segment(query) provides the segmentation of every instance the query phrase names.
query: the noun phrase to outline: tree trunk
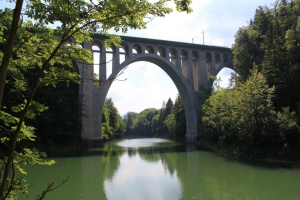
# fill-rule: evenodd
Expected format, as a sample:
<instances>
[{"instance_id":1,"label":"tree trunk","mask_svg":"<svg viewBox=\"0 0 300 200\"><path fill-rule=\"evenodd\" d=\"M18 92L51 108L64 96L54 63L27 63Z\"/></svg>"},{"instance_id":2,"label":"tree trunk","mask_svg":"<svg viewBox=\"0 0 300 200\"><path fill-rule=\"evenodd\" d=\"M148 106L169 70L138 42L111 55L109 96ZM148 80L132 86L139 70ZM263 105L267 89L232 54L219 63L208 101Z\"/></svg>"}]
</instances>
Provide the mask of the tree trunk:
<instances>
[{"instance_id":1,"label":"tree trunk","mask_svg":"<svg viewBox=\"0 0 300 200\"><path fill-rule=\"evenodd\" d=\"M23 4L23 0L17 0L13 14L13 18L10 31L9 34L9 36L4 49L4 55L1 62L0 71L0 111L1 109L4 90L6 79L7 72L10 59L12 55L13 48L17 33L20 20L21 12ZM2 186L1 184L0 193L1 195L2 193Z\"/></svg>"}]
</instances>

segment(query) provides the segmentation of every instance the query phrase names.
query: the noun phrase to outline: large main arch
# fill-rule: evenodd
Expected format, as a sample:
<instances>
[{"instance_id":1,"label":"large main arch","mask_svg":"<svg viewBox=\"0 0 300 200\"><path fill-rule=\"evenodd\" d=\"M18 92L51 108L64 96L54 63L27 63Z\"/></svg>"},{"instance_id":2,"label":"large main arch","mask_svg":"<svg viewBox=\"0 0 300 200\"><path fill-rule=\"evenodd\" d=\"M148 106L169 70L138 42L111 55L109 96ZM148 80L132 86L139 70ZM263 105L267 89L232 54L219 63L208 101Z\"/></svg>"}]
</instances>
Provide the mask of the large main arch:
<instances>
[{"instance_id":1,"label":"large main arch","mask_svg":"<svg viewBox=\"0 0 300 200\"><path fill-rule=\"evenodd\" d=\"M89 43L84 43L83 47L93 51L93 45L97 46L97 52L100 58L98 70L99 70L100 87L95 87L94 82L94 68L93 63L89 65L78 63L79 71L83 81L80 86L80 92L82 99L82 137L83 145L90 147L94 146L93 143L102 143L102 135L101 131L102 123L102 113L104 104L106 97L115 77L127 66L139 61L149 62L156 65L166 72L176 86L183 101L186 117L186 139L195 139L197 134L197 118L200 105L197 99L199 93L198 89L200 84L208 86L209 76L214 75L225 66L230 65L230 49L222 47L217 47L202 45L168 41L141 38L127 37L122 37L123 41L120 48L116 47L105 49L104 44L105 38L96 34L94 40ZM107 78L107 62L109 62L106 57L107 54L112 55L112 72ZM120 64L120 56L124 54L124 61Z\"/></svg>"},{"instance_id":2,"label":"large main arch","mask_svg":"<svg viewBox=\"0 0 300 200\"><path fill-rule=\"evenodd\" d=\"M187 81L182 74L178 69L174 67L175 66L159 55L142 53L143 54L138 54L130 58L125 60L110 76L106 82L102 84L100 88L94 88L98 91L94 99L94 103L99 105L101 110L98 113L102 113L104 102L110 87L114 81L110 81L115 77L127 66L133 63L140 61L144 61L149 62L158 66L165 71L172 80L177 88L182 98L184 105L186 117L187 130L187 134L197 134L197 112L198 108L197 99L194 92ZM100 123L95 123L94 131L93 136L96 137L102 136L99 130L101 130ZM97 121L102 121L102 114L99 116L97 116Z\"/></svg>"}]
</instances>

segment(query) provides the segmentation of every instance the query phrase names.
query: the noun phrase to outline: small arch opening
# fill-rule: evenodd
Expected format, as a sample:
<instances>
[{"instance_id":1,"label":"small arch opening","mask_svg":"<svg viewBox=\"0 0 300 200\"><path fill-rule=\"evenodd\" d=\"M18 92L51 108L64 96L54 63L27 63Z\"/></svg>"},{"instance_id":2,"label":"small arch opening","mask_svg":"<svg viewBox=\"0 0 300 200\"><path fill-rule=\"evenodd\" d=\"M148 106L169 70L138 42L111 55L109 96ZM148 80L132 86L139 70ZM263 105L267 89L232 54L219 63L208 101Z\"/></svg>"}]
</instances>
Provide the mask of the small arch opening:
<instances>
[{"instance_id":1,"label":"small arch opening","mask_svg":"<svg viewBox=\"0 0 300 200\"><path fill-rule=\"evenodd\" d=\"M220 78L221 80L218 86L221 88L226 88L233 89L235 86L235 82L238 75L235 71L227 67L225 67L221 69L216 76L218 80Z\"/></svg>"},{"instance_id":2,"label":"small arch opening","mask_svg":"<svg viewBox=\"0 0 300 200\"><path fill-rule=\"evenodd\" d=\"M212 60L212 56L211 52L206 52L205 57L206 62L211 62Z\"/></svg>"},{"instance_id":3,"label":"small arch opening","mask_svg":"<svg viewBox=\"0 0 300 200\"><path fill-rule=\"evenodd\" d=\"M187 60L189 58L188 55L188 51L184 49L185 50L181 50L181 55L180 53L181 59L182 60Z\"/></svg>"},{"instance_id":4,"label":"small arch opening","mask_svg":"<svg viewBox=\"0 0 300 200\"><path fill-rule=\"evenodd\" d=\"M112 72L113 56L114 51L112 47L108 47L110 48L106 48L106 79L110 76Z\"/></svg>"},{"instance_id":5,"label":"small arch opening","mask_svg":"<svg viewBox=\"0 0 300 200\"><path fill-rule=\"evenodd\" d=\"M125 60L126 55L126 51L123 46L119 48L119 59L120 63L124 62Z\"/></svg>"},{"instance_id":6,"label":"small arch opening","mask_svg":"<svg viewBox=\"0 0 300 200\"><path fill-rule=\"evenodd\" d=\"M228 62L229 62L229 57L227 53L224 53L223 56L223 62L224 64Z\"/></svg>"},{"instance_id":7,"label":"small arch opening","mask_svg":"<svg viewBox=\"0 0 300 200\"><path fill-rule=\"evenodd\" d=\"M200 56L199 55L199 51L198 53L195 49L193 52L192 50L192 60L194 61L198 60Z\"/></svg>"},{"instance_id":8,"label":"small arch opening","mask_svg":"<svg viewBox=\"0 0 300 200\"><path fill-rule=\"evenodd\" d=\"M145 48L145 53L152 54L154 54L154 50L153 46L149 45L148 44Z\"/></svg>"},{"instance_id":9,"label":"small arch opening","mask_svg":"<svg viewBox=\"0 0 300 200\"><path fill-rule=\"evenodd\" d=\"M133 56L134 55L141 54L142 53L142 49L140 45L139 44L135 44L134 46L133 44L132 51Z\"/></svg>"},{"instance_id":10,"label":"small arch opening","mask_svg":"<svg viewBox=\"0 0 300 200\"><path fill-rule=\"evenodd\" d=\"M165 58L166 58L167 53L166 55L166 49L165 48L160 46L161 47L158 47L157 51L157 55L161 56Z\"/></svg>"},{"instance_id":11,"label":"small arch opening","mask_svg":"<svg viewBox=\"0 0 300 200\"><path fill-rule=\"evenodd\" d=\"M177 63L177 58L178 54L176 49L175 48L171 48L170 50L169 48L169 61L175 65L176 67Z\"/></svg>"},{"instance_id":12,"label":"small arch opening","mask_svg":"<svg viewBox=\"0 0 300 200\"><path fill-rule=\"evenodd\" d=\"M189 53L186 49L182 49L180 52L180 64L183 75L187 78L190 76L190 70L188 65L189 65L188 59L189 57Z\"/></svg>"},{"instance_id":13,"label":"small arch opening","mask_svg":"<svg viewBox=\"0 0 300 200\"><path fill-rule=\"evenodd\" d=\"M97 42L95 42L92 44L92 48L93 64L93 73L94 85L95 87L99 87L100 73L101 54L101 43Z\"/></svg>"}]
</instances>

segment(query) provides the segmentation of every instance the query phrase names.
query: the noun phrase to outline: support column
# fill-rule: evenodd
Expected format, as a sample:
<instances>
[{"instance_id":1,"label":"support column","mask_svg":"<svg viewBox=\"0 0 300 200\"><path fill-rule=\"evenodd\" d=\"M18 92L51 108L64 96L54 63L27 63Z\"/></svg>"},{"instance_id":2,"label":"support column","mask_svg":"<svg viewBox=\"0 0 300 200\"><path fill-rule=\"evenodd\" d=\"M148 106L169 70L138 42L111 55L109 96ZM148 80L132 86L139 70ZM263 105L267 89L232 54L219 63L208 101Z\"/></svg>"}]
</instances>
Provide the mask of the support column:
<instances>
[{"instance_id":1,"label":"support column","mask_svg":"<svg viewBox=\"0 0 300 200\"><path fill-rule=\"evenodd\" d=\"M93 134L93 126L92 122L93 114L92 109L93 111L93 102L92 104L93 98L93 90L94 86L93 79L93 64L82 64L82 71L81 75L82 81L81 85L82 91L81 90L82 100L81 104L82 108L82 121L81 119L82 125L81 137L83 145L81 146L89 146L89 142L93 137L92 132ZM92 45L93 44L84 42L82 47L92 51Z\"/></svg>"},{"instance_id":2,"label":"support column","mask_svg":"<svg viewBox=\"0 0 300 200\"><path fill-rule=\"evenodd\" d=\"M208 85L209 81L208 73L206 63L205 56L205 52L202 52L200 55L200 61L197 63L200 64L196 67L198 67L198 85L202 85L206 87L210 86Z\"/></svg>"},{"instance_id":3,"label":"support column","mask_svg":"<svg viewBox=\"0 0 300 200\"><path fill-rule=\"evenodd\" d=\"M132 57L132 46L130 45L128 45L128 47L127 51L125 55L125 60Z\"/></svg>"},{"instance_id":4,"label":"support column","mask_svg":"<svg viewBox=\"0 0 300 200\"><path fill-rule=\"evenodd\" d=\"M176 66L178 70L179 68L180 72L182 70L182 66L180 52L176 51L177 55L176 53L176 59L175 57L176 61Z\"/></svg>"},{"instance_id":5,"label":"support column","mask_svg":"<svg viewBox=\"0 0 300 200\"><path fill-rule=\"evenodd\" d=\"M120 47L114 47L113 55L112 72L114 72L116 70L120 63L119 48Z\"/></svg>"},{"instance_id":6,"label":"support column","mask_svg":"<svg viewBox=\"0 0 300 200\"><path fill-rule=\"evenodd\" d=\"M183 58L182 61L182 72L184 76L188 81L190 85L193 89L194 91L194 83L193 70L192 59L187 56L186 57L188 58Z\"/></svg>"},{"instance_id":7,"label":"support column","mask_svg":"<svg viewBox=\"0 0 300 200\"><path fill-rule=\"evenodd\" d=\"M211 57L212 55L211 64L211 73L209 74L216 76L217 75L216 72L216 65L215 52L212 52Z\"/></svg>"},{"instance_id":8,"label":"support column","mask_svg":"<svg viewBox=\"0 0 300 200\"><path fill-rule=\"evenodd\" d=\"M198 136L197 135L196 133L187 133L185 136L185 142L189 144L190 146L190 144L195 145L196 145Z\"/></svg>"},{"instance_id":9,"label":"support column","mask_svg":"<svg viewBox=\"0 0 300 200\"><path fill-rule=\"evenodd\" d=\"M101 63L100 64L100 81L105 81L107 79L106 70L106 50L103 46L103 48L101 48L100 59ZM101 82L100 83L101 85Z\"/></svg>"}]
</instances>

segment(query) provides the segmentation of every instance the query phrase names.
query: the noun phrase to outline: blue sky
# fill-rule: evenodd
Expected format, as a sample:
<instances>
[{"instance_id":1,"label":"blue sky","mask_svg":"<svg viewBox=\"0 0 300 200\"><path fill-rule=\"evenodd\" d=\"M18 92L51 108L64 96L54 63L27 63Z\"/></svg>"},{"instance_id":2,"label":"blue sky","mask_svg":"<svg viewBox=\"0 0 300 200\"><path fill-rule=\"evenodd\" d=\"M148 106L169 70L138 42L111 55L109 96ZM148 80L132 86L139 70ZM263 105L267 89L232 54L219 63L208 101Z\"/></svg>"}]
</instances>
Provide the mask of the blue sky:
<instances>
[{"instance_id":1,"label":"blue sky","mask_svg":"<svg viewBox=\"0 0 300 200\"><path fill-rule=\"evenodd\" d=\"M204 43L207 45L213 45L231 47L234 42L234 36L239 27L247 26L250 18L253 18L256 8L261 5L266 5L270 6L276 0L193 0L192 8L194 12L190 14L174 12L163 18L156 18L148 24L147 29L139 30L131 30L125 35L130 36L186 42L203 43L203 36L202 32L204 31ZM163 101L167 101L169 97L174 101L178 92L175 86L169 77L158 66L145 62L138 62L129 66L119 78L127 81L114 81L107 96L112 98L121 115L125 115L128 111L139 112L146 108L161 108ZM219 74L224 82L223 86L227 87L227 81L230 74L230 70L222 70ZM2 8L13 5L4 0L0 0L0 8ZM172 0L168 5L173 8ZM156 2L154 0L149 1Z\"/></svg>"}]
</instances>

